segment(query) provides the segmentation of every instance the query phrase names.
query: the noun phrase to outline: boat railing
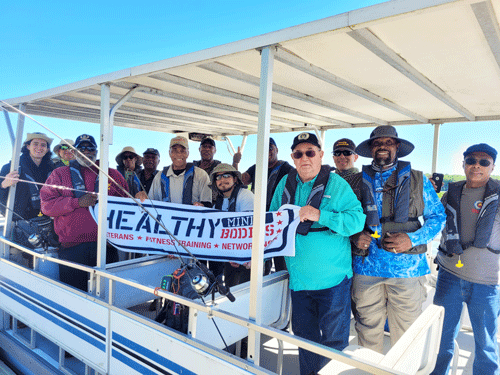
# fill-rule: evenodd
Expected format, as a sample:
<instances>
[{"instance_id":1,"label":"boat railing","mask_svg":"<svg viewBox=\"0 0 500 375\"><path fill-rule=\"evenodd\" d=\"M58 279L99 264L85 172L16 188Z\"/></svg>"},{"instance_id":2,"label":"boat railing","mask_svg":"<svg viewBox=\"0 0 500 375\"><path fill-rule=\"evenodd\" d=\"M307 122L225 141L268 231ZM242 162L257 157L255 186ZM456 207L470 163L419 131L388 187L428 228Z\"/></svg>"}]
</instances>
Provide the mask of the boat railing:
<instances>
[{"instance_id":1,"label":"boat railing","mask_svg":"<svg viewBox=\"0 0 500 375\"><path fill-rule=\"evenodd\" d=\"M281 330L283 322L283 313L276 322L277 326L273 328L273 324L259 324L245 317L231 313L226 308L230 308L230 303L224 303L228 299L223 296L217 296L214 303L203 304L197 300L193 300L150 286L142 284L136 281L118 276L107 270L90 267L49 256L44 252L40 252L28 249L0 236L0 241L7 247L13 247L33 257L32 270L5 258L0 259L4 263L43 279L59 287L118 312L138 322L201 349L205 352L236 365L253 373L270 373L251 361L244 361L197 339L196 330L191 321L187 336L174 331L152 320L122 308L115 306L115 291L120 284L148 293L151 299L162 298L176 302L189 307L190 311L190 318L198 317L204 314L210 319L217 318L278 340L282 349L284 342L354 367L361 370L377 374L405 374L402 372L376 364L365 359L356 357L298 337ZM103 297L82 292L66 285L50 277L45 276L38 271L40 262L50 262L67 266L87 272L91 275L89 284L92 290L96 285L95 281L98 277L105 281L108 293ZM288 274L284 271L274 274L274 280L288 280ZM282 369L278 368L277 373L281 373ZM239 287L235 287L236 293Z\"/></svg>"}]
</instances>

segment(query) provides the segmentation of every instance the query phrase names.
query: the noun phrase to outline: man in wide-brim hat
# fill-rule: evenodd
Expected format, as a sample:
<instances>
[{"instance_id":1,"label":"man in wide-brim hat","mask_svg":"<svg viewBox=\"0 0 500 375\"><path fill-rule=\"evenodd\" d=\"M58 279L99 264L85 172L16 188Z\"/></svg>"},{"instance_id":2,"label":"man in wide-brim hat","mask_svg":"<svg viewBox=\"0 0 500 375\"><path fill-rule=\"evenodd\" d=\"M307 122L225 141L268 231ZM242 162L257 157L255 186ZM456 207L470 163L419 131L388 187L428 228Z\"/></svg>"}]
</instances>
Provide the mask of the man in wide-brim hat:
<instances>
[{"instance_id":1,"label":"man in wide-brim hat","mask_svg":"<svg viewBox=\"0 0 500 375\"><path fill-rule=\"evenodd\" d=\"M391 126L379 126L371 133L370 138L361 143L355 150L358 155L372 158L371 164L363 166L362 172L348 179L362 204L364 212L367 216L365 229L351 238L354 252L353 265L354 274L352 296L357 310L355 327L357 331L359 344L382 353L385 321L389 322L391 345L394 345L421 313L422 305L426 298L424 283L426 274L430 272L426 257L427 244L437 235L444 225L445 217L444 209L430 181L419 171L413 170L409 162L400 160L411 153L415 147L412 143L399 137L395 128ZM423 226L418 220L423 217Z\"/></svg>"}]
</instances>

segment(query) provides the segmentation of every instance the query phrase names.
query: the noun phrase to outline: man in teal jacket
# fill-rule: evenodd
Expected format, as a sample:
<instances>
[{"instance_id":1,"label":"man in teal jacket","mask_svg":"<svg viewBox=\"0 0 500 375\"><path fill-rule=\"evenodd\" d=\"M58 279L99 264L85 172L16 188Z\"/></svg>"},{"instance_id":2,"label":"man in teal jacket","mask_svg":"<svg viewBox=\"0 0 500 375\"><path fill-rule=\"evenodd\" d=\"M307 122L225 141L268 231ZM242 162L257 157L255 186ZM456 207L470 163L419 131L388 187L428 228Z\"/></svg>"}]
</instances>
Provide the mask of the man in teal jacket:
<instances>
[{"instance_id":1,"label":"man in teal jacket","mask_svg":"<svg viewBox=\"0 0 500 375\"><path fill-rule=\"evenodd\" d=\"M276 211L284 204L294 204L301 207L299 214L301 223L297 229L295 244L295 257L285 257L290 277L290 288L292 292L292 329L296 335L342 351L348 344L350 321L350 290L353 273L349 236L363 229L365 218L361 205L347 182L342 177L330 172L330 166L322 164L323 152L316 136L311 133L300 133L294 140L292 147L292 156L296 168L280 181L273 196L270 211ZM329 360L304 350L299 349L300 373L303 375L316 374Z\"/></svg>"}]
</instances>

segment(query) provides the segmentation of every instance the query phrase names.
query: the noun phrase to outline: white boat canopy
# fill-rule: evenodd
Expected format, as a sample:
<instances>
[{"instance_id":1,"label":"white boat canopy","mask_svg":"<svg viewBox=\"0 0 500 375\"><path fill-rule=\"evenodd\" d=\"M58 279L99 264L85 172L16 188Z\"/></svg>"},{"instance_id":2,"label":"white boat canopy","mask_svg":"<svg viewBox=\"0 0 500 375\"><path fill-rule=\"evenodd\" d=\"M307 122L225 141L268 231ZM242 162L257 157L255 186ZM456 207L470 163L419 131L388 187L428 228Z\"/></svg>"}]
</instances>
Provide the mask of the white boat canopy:
<instances>
[{"instance_id":1,"label":"white boat canopy","mask_svg":"<svg viewBox=\"0 0 500 375\"><path fill-rule=\"evenodd\" d=\"M111 107L133 88L135 93L114 114L114 125L169 132L193 132L217 135L240 135L257 133L261 48L272 46L274 54L270 132L302 131L307 125L322 130L350 127L474 121L500 120L500 2L489 0L395 0L244 40L95 77L26 96L4 100L15 107L24 104L27 114L100 123L100 84L110 83Z\"/></svg>"},{"instance_id":2,"label":"white boat canopy","mask_svg":"<svg viewBox=\"0 0 500 375\"><path fill-rule=\"evenodd\" d=\"M325 131L331 129L384 125L435 124L433 170L435 170L439 124L450 122L500 120L500 0L395 0L236 42L99 76L30 95L0 102L10 128L7 112L17 106L27 114L101 124L101 169L108 169L108 147L112 138L112 125L159 131L206 134L217 136L257 134L255 198L249 318L260 325L264 235L267 158L270 133L309 130ZM105 264L106 224L107 199L104 194L99 204L98 269ZM253 329L249 329L249 358L258 365L260 335ZM99 191L107 191L108 177L101 172ZM22 136L23 116L19 116L17 133ZM18 155L21 147L19 136L12 155ZM103 286L98 277L96 290L98 295ZM3 232L8 233L10 212Z\"/></svg>"}]
</instances>

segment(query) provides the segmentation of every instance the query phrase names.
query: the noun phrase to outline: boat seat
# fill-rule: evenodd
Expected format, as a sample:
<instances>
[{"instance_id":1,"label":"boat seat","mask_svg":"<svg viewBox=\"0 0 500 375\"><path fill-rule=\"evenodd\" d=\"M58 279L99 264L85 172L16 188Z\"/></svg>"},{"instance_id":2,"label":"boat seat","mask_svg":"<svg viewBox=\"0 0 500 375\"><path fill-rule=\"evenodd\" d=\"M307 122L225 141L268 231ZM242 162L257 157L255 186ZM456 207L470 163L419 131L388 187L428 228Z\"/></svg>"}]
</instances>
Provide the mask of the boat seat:
<instances>
[{"instance_id":1,"label":"boat seat","mask_svg":"<svg viewBox=\"0 0 500 375\"><path fill-rule=\"evenodd\" d=\"M342 351L354 359L359 359L363 362L379 366L383 369L411 375L421 375L430 373L435 365L440 343L444 314L444 308L440 306L430 305L419 317L404 334L396 344L384 355L369 349L356 345L350 345ZM338 361L332 360L318 373L322 375L353 374L367 374L369 373L355 367L342 363Z\"/></svg>"}]
</instances>

